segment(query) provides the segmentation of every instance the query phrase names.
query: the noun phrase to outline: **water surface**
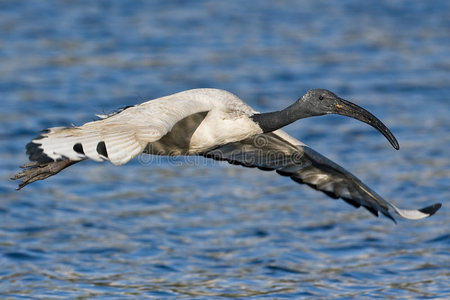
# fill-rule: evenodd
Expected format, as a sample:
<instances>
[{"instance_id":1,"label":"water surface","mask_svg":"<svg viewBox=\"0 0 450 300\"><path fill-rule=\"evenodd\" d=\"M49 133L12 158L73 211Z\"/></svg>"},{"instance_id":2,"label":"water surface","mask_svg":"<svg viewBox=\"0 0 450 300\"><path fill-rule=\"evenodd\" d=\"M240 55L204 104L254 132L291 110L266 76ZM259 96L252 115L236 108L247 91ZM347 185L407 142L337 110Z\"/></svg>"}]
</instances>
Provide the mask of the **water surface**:
<instances>
[{"instance_id":1,"label":"water surface","mask_svg":"<svg viewBox=\"0 0 450 300\"><path fill-rule=\"evenodd\" d=\"M0 294L7 299L68 299L219 298L389 298L442 299L449 296L450 239L448 210L450 167L450 96L450 7L448 1L338 1L283 1L75 1L4 1L0 3L0 139ZM80 124L95 119L95 114L113 111L121 107L187 89L202 87L222 88L235 93L259 111L271 111L287 106L310 88L326 88L367 108L385 122L399 139L401 151L394 151L382 136L370 127L349 118L329 116L302 120L285 128L289 133L350 170L380 194L402 207L419 208L439 201L445 205L434 217L417 222L401 221L396 226L386 218L375 218L363 209L358 210L270 172L263 172L200 159L193 161L158 159L143 156L119 168L106 163L83 162L43 182L34 183L17 193L16 183L8 180L27 159L23 146L43 128Z\"/></svg>"}]
</instances>

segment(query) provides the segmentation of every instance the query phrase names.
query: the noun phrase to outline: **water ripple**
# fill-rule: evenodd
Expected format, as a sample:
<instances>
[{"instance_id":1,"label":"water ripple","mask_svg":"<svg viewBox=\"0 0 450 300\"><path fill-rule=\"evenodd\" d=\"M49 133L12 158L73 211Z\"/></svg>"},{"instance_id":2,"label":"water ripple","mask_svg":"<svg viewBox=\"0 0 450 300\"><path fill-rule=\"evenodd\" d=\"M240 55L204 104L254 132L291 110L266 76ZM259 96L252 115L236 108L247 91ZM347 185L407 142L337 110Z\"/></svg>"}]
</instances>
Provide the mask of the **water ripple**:
<instances>
[{"instance_id":1,"label":"water ripple","mask_svg":"<svg viewBox=\"0 0 450 300\"><path fill-rule=\"evenodd\" d=\"M316 298L323 299L376 298L404 299L409 298L445 299L448 294L449 239L446 203L449 198L450 100L449 74L450 32L449 1L371 1L344 0L331 4L325 1L201 1L0 1L0 87L2 103L0 114L0 247L0 297L7 299L38 299L247 298ZM288 132L350 170L380 194L401 206L414 208L435 202L445 203L439 214L419 222L393 222L334 200L273 173L202 160L189 164L182 159L135 160L119 168L106 163L82 162L43 182L35 183L18 192L9 179L26 160L24 145L46 127L78 125L95 119L93 115L198 86L230 89L259 111L277 110L290 104L310 88L327 88L371 110L396 133L402 151L394 152L379 133L364 124L337 115L302 120L287 127Z\"/></svg>"}]
</instances>

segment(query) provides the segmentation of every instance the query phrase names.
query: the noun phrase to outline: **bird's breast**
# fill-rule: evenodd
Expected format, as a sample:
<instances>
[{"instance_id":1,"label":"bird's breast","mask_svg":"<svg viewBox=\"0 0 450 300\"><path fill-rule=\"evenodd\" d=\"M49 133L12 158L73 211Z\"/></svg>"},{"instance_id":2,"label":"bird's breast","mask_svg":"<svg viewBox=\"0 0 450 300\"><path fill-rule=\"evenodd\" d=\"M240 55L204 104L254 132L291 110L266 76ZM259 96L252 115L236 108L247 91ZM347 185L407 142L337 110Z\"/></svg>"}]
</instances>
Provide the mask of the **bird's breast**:
<instances>
[{"instance_id":1,"label":"bird's breast","mask_svg":"<svg viewBox=\"0 0 450 300\"><path fill-rule=\"evenodd\" d=\"M227 116L211 111L207 115L197 128L190 139L189 150L190 154L197 154L228 143L242 140L256 134L262 133L261 128L250 119L247 115L235 116Z\"/></svg>"},{"instance_id":2,"label":"bird's breast","mask_svg":"<svg viewBox=\"0 0 450 300\"><path fill-rule=\"evenodd\" d=\"M250 119L247 115L225 114L223 112L211 110L192 114L176 123L168 133L157 141L148 144L144 152L149 154L174 156L181 155L196 155L225 144L242 140L256 134L262 133L261 128Z\"/></svg>"}]
</instances>

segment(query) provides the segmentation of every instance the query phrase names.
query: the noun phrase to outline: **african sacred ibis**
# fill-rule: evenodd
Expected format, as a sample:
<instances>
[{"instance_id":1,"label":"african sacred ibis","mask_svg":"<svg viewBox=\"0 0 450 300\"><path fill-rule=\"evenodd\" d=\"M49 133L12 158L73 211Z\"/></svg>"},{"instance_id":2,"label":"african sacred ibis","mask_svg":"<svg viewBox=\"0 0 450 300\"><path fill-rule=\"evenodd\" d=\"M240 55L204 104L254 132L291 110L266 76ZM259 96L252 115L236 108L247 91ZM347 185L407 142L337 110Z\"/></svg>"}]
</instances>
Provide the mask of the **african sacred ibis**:
<instances>
[{"instance_id":1,"label":"african sacred ibis","mask_svg":"<svg viewBox=\"0 0 450 300\"><path fill-rule=\"evenodd\" d=\"M101 119L76 127L61 127L51 128L45 133L31 141L26 147L31 163L24 165L22 171L11 179L22 179L19 189L30 183L56 174L63 169L82 160L89 159L100 161L108 160L115 165L123 165L142 152L152 155L198 155L217 160L221 160L248 167L257 167L264 170L275 170L278 174L291 177L296 182L305 184L334 198L341 198L355 207L363 206L378 217L378 211L394 221L389 209L405 219L419 219L430 216L441 207L440 203L416 210L400 209L382 198L348 171L279 129L299 119L327 114L337 114L351 117L371 125L382 133L389 141L395 149L399 149L398 142L390 131L380 120L364 109L337 96L328 90L320 89L312 89L290 106L280 111L265 113L258 113L236 96L226 91L217 89L194 89L163 97L130 107L109 115L99 116Z\"/></svg>"}]
</instances>

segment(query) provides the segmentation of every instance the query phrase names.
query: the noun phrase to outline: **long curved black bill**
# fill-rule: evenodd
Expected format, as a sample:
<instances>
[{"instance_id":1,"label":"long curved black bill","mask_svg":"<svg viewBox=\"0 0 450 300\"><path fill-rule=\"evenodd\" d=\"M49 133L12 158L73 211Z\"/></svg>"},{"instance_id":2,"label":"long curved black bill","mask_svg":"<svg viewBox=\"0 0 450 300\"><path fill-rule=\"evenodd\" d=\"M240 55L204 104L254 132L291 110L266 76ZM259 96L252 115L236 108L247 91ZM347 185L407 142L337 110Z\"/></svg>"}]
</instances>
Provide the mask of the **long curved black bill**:
<instances>
[{"instance_id":1,"label":"long curved black bill","mask_svg":"<svg viewBox=\"0 0 450 300\"><path fill-rule=\"evenodd\" d=\"M336 114L347 116L358 120L368 124L375 128L384 135L395 149L399 151L399 144L398 142L390 130L377 118L369 112L361 107L353 103L348 101L341 98L337 99L331 113Z\"/></svg>"}]
</instances>

